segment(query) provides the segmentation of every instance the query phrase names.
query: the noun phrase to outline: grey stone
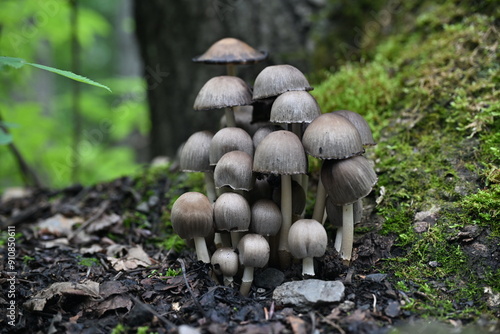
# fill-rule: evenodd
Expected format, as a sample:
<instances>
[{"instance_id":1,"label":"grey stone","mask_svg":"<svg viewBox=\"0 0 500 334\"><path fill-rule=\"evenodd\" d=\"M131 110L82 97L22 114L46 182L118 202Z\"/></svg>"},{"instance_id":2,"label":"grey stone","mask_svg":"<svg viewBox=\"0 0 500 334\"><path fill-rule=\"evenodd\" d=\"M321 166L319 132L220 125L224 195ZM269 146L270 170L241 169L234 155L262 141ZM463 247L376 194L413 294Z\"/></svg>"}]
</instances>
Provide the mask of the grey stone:
<instances>
[{"instance_id":1,"label":"grey stone","mask_svg":"<svg viewBox=\"0 0 500 334\"><path fill-rule=\"evenodd\" d=\"M306 309L318 304L324 304L338 302L343 300L345 288L342 282L338 281L325 281L314 279L310 279L310 280L287 282L279 286L274 290L273 297L277 304L284 305L292 305L298 309Z\"/></svg>"},{"instance_id":2,"label":"grey stone","mask_svg":"<svg viewBox=\"0 0 500 334\"><path fill-rule=\"evenodd\" d=\"M254 286L267 289L272 289L284 282L285 278L284 273L277 269L269 267L262 271L257 273L254 278Z\"/></svg>"},{"instance_id":3,"label":"grey stone","mask_svg":"<svg viewBox=\"0 0 500 334\"><path fill-rule=\"evenodd\" d=\"M383 281L387 276L387 274L383 274L378 273L374 274L370 274L366 276L366 280L367 280L379 283Z\"/></svg>"},{"instance_id":4,"label":"grey stone","mask_svg":"<svg viewBox=\"0 0 500 334\"><path fill-rule=\"evenodd\" d=\"M429 229L430 225L430 223L423 221L418 221L420 222L416 222L413 224L413 228L416 233L421 233L425 232Z\"/></svg>"},{"instance_id":5,"label":"grey stone","mask_svg":"<svg viewBox=\"0 0 500 334\"><path fill-rule=\"evenodd\" d=\"M399 302L395 301L391 301L384 310L384 313L389 317L394 318L399 316L400 312L401 311Z\"/></svg>"}]
</instances>

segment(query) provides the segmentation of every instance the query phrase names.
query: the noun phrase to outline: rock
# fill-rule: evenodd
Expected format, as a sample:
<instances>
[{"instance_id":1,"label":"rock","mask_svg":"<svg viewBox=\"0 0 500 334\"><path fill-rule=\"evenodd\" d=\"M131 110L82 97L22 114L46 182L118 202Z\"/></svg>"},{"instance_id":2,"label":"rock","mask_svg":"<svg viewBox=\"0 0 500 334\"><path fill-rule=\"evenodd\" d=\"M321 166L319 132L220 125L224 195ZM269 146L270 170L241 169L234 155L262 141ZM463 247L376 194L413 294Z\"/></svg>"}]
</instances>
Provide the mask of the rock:
<instances>
[{"instance_id":1,"label":"rock","mask_svg":"<svg viewBox=\"0 0 500 334\"><path fill-rule=\"evenodd\" d=\"M256 274L254 278L254 285L261 288L268 289L272 289L276 287L282 283L285 279L284 273L277 269L269 267L262 271Z\"/></svg>"},{"instance_id":2,"label":"rock","mask_svg":"<svg viewBox=\"0 0 500 334\"><path fill-rule=\"evenodd\" d=\"M344 296L344 292L345 288L342 282L338 281L325 281L314 279L310 279L310 280L287 282L279 286L274 290L273 297L277 304L284 305L292 305L296 308L302 310L307 309L317 304L334 303L342 300Z\"/></svg>"},{"instance_id":3,"label":"rock","mask_svg":"<svg viewBox=\"0 0 500 334\"><path fill-rule=\"evenodd\" d=\"M416 233L421 233L425 232L429 229L430 225L428 222L422 221L418 221L413 224L413 228Z\"/></svg>"},{"instance_id":4,"label":"rock","mask_svg":"<svg viewBox=\"0 0 500 334\"><path fill-rule=\"evenodd\" d=\"M347 313L348 312L355 308L355 303L353 301L347 300L346 301L342 303L338 306L339 310L340 310Z\"/></svg>"},{"instance_id":5,"label":"rock","mask_svg":"<svg viewBox=\"0 0 500 334\"><path fill-rule=\"evenodd\" d=\"M375 282L380 283L387 277L387 274L386 274L374 273L376 274L371 274L367 275L365 279L371 281Z\"/></svg>"},{"instance_id":6,"label":"rock","mask_svg":"<svg viewBox=\"0 0 500 334\"><path fill-rule=\"evenodd\" d=\"M384 313L389 317L394 318L399 316L401 311L399 302L395 301L391 301L384 310Z\"/></svg>"},{"instance_id":7,"label":"rock","mask_svg":"<svg viewBox=\"0 0 500 334\"><path fill-rule=\"evenodd\" d=\"M417 212L415 215L414 220L416 222L421 222L423 221L432 224L436 223L437 215L441 208L436 206L433 206L430 210Z\"/></svg>"}]
</instances>

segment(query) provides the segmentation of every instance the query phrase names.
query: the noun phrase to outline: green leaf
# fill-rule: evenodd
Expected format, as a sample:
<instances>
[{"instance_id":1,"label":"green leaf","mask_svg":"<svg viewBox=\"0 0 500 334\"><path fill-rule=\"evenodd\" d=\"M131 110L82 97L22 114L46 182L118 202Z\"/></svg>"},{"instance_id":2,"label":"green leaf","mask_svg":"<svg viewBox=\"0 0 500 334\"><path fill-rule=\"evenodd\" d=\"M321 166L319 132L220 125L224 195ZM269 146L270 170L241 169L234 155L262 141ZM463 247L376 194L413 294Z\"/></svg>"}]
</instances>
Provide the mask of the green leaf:
<instances>
[{"instance_id":1,"label":"green leaf","mask_svg":"<svg viewBox=\"0 0 500 334\"><path fill-rule=\"evenodd\" d=\"M12 135L6 132L1 128L0 129L0 145L4 145L8 144L12 142Z\"/></svg>"},{"instance_id":2,"label":"green leaf","mask_svg":"<svg viewBox=\"0 0 500 334\"><path fill-rule=\"evenodd\" d=\"M17 69L22 67L22 66L26 64L25 60L20 58L17 58L0 56L0 67L4 66L4 65L12 67Z\"/></svg>"}]
</instances>

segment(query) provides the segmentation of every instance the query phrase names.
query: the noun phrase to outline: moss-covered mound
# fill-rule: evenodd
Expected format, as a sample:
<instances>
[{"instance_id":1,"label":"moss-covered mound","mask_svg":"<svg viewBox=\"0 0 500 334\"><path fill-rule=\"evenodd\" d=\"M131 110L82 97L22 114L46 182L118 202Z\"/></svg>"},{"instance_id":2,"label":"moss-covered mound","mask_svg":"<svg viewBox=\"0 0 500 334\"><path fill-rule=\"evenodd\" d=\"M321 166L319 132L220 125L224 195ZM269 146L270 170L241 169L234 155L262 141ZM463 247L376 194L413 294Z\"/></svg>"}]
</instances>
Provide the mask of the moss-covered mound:
<instances>
[{"instance_id":1,"label":"moss-covered mound","mask_svg":"<svg viewBox=\"0 0 500 334\"><path fill-rule=\"evenodd\" d=\"M406 308L432 316L466 319L482 315L499 316L500 304L500 91L499 16L493 2L481 2L481 6L472 3L447 1L439 5L430 2L398 9L398 17L404 17L404 24L395 22L390 36L384 37L365 63L347 63L334 72L325 74L327 78L312 92L325 112L341 109L349 109L363 114L372 126L378 145L366 154L376 161L379 183L376 192L376 212L383 222L379 233L396 235L396 246L392 251L393 257L379 263L380 270L389 273L401 291L422 297L407 300Z\"/></svg>"}]
</instances>

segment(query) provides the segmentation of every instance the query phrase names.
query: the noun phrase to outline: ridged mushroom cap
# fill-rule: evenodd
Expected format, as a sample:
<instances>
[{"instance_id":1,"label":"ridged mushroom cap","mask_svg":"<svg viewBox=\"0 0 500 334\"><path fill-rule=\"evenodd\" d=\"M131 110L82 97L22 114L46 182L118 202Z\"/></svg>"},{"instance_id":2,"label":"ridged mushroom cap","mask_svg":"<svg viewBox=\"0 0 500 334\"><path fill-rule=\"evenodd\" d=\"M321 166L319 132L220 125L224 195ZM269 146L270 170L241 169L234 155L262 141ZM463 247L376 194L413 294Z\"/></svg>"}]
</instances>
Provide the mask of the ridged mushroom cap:
<instances>
[{"instance_id":1,"label":"ridged mushroom cap","mask_svg":"<svg viewBox=\"0 0 500 334\"><path fill-rule=\"evenodd\" d=\"M216 133L212 139L209 152L209 157L210 165L216 165L220 158L225 154L231 151L237 151L235 150L243 151L247 153L251 156L253 156L254 151L252 139L249 134L240 128L232 127L228 127L220 130Z\"/></svg>"},{"instance_id":2,"label":"ridged mushroom cap","mask_svg":"<svg viewBox=\"0 0 500 334\"><path fill-rule=\"evenodd\" d=\"M200 131L192 134L183 146L180 155L180 169L185 172L202 172L211 171L212 169L209 162L209 150L212 138L214 136L212 132L208 131Z\"/></svg>"},{"instance_id":3,"label":"ridged mushroom cap","mask_svg":"<svg viewBox=\"0 0 500 334\"><path fill-rule=\"evenodd\" d=\"M224 38L211 45L205 53L192 59L193 62L199 62L211 64L241 64L256 63L266 59L269 53L262 51L258 51L246 43L235 38Z\"/></svg>"},{"instance_id":4,"label":"ridged mushroom cap","mask_svg":"<svg viewBox=\"0 0 500 334\"><path fill-rule=\"evenodd\" d=\"M321 173L321 180L333 204L338 205L342 205L351 204L368 195L377 181L377 177L373 167L373 163L369 160L362 156L356 156L351 158L342 160L327 160L323 162Z\"/></svg>"},{"instance_id":5,"label":"ridged mushroom cap","mask_svg":"<svg viewBox=\"0 0 500 334\"><path fill-rule=\"evenodd\" d=\"M235 190L241 190L248 191L253 188L254 180L252 168L253 164L253 158L248 153L241 151L232 151L223 155L219 160L214 171L214 180L216 188L220 188L224 186L228 186Z\"/></svg>"},{"instance_id":6,"label":"ridged mushroom cap","mask_svg":"<svg viewBox=\"0 0 500 334\"><path fill-rule=\"evenodd\" d=\"M238 254L231 248L227 247L223 247L216 250L213 254L211 258L211 263L216 273L231 277L236 275L238 271L239 267L239 263Z\"/></svg>"},{"instance_id":7,"label":"ridged mushroom cap","mask_svg":"<svg viewBox=\"0 0 500 334\"><path fill-rule=\"evenodd\" d=\"M229 193L224 193L218 197L214 204L214 213L215 227L217 231L231 231L235 232L244 231L248 231L251 219L251 209L249 204L243 196L236 193Z\"/></svg>"},{"instance_id":8,"label":"ridged mushroom cap","mask_svg":"<svg viewBox=\"0 0 500 334\"><path fill-rule=\"evenodd\" d=\"M303 174L307 173L307 159L301 141L294 133L283 130L279 130L269 134L260 142L255 151L253 169L256 172L286 175Z\"/></svg>"},{"instance_id":9,"label":"ridged mushroom cap","mask_svg":"<svg viewBox=\"0 0 500 334\"><path fill-rule=\"evenodd\" d=\"M352 111L346 110L340 110L332 112L335 114L341 115L349 120L357 129L360 134L362 140L362 144L367 146L376 145L373 136L372 132L368 123L363 117L363 116L358 113Z\"/></svg>"},{"instance_id":10,"label":"ridged mushroom cap","mask_svg":"<svg viewBox=\"0 0 500 334\"><path fill-rule=\"evenodd\" d=\"M271 200L267 199L260 199L255 202L251 207L251 221L249 230L253 233L256 233L265 236L272 236L276 235L279 231L282 223L282 215L281 211L276 203Z\"/></svg>"},{"instance_id":11,"label":"ridged mushroom cap","mask_svg":"<svg viewBox=\"0 0 500 334\"><path fill-rule=\"evenodd\" d=\"M212 78L206 82L199 92L196 98L193 106L194 110L208 110L247 105L251 104L252 100L252 95L250 87L240 78L232 76L220 76Z\"/></svg>"},{"instance_id":12,"label":"ridged mushroom cap","mask_svg":"<svg viewBox=\"0 0 500 334\"><path fill-rule=\"evenodd\" d=\"M293 223L289 231L288 238L290 252L295 258L300 259L308 257L319 257L323 256L326 250L328 240L326 231L322 224L313 219L300 219Z\"/></svg>"},{"instance_id":13,"label":"ridged mushroom cap","mask_svg":"<svg viewBox=\"0 0 500 334\"><path fill-rule=\"evenodd\" d=\"M313 89L309 84L303 73L295 67L286 64L284 65L274 65L266 67L259 73L254 82L253 97L254 100L263 99L279 95L288 91L308 91Z\"/></svg>"},{"instance_id":14,"label":"ridged mushroom cap","mask_svg":"<svg viewBox=\"0 0 500 334\"><path fill-rule=\"evenodd\" d=\"M270 249L269 244L265 238L262 235L250 233L242 237L239 242L237 248L238 250L240 263L244 266L249 267L256 267L261 268L265 266L269 261Z\"/></svg>"},{"instance_id":15,"label":"ridged mushroom cap","mask_svg":"<svg viewBox=\"0 0 500 334\"><path fill-rule=\"evenodd\" d=\"M191 239L195 237L205 237L209 235L213 228L213 208L208 198L203 194L196 192L188 192L181 195L174 203L171 212L171 216L172 226L175 232L183 239Z\"/></svg>"},{"instance_id":16,"label":"ridged mushroom cap","mask_svg":"<svg viewBox=\"0 0 500 334\"><path fill-rule=\"evenodd\" d=\"M304 132L302 140L306 153L314 157L322 159L344 159L364 153L361 137L355 126L345 117L331 113L323 114L312 121Z\"/></svg>"},{"instance_id":17,"label":"ridged mushroom cap","mask_svg":"<svg viewBox=\"0 0 500 334\"><path fill-rule=\"evenodd\" d=\"M280 130L284 130L281 126L275 125L267 125L258 129L254 134L252 138L254 146L255 149L258 145L269 133Z\"/></svg>"},{"instance_id":18,"label":"ridged mushroom cap","mask_svg":"<svg viewBox=\"0 0 500 334\"><path fill-rule=\"evenodd\" d=\"M328 219L332 226L339 227L343 226L343 205L335 205L327 195L326 202L326 206L325 204ZM360 222L362 218L363 211L362 198L353 203L353 209L354 225Z\"/></svg>"},{"instance_id":19,"label":"ridged mushroom cap","mask_svg":"<svg viewBox=\"0 0 500 334\"><path fill-rule=\"evenodd\" d=\"M279 95L272 105L270 117L270 122L281 123L309 123L322 114L320 108L314 97L306 91L290 91Z\"/></svg>"}]
</instances>

